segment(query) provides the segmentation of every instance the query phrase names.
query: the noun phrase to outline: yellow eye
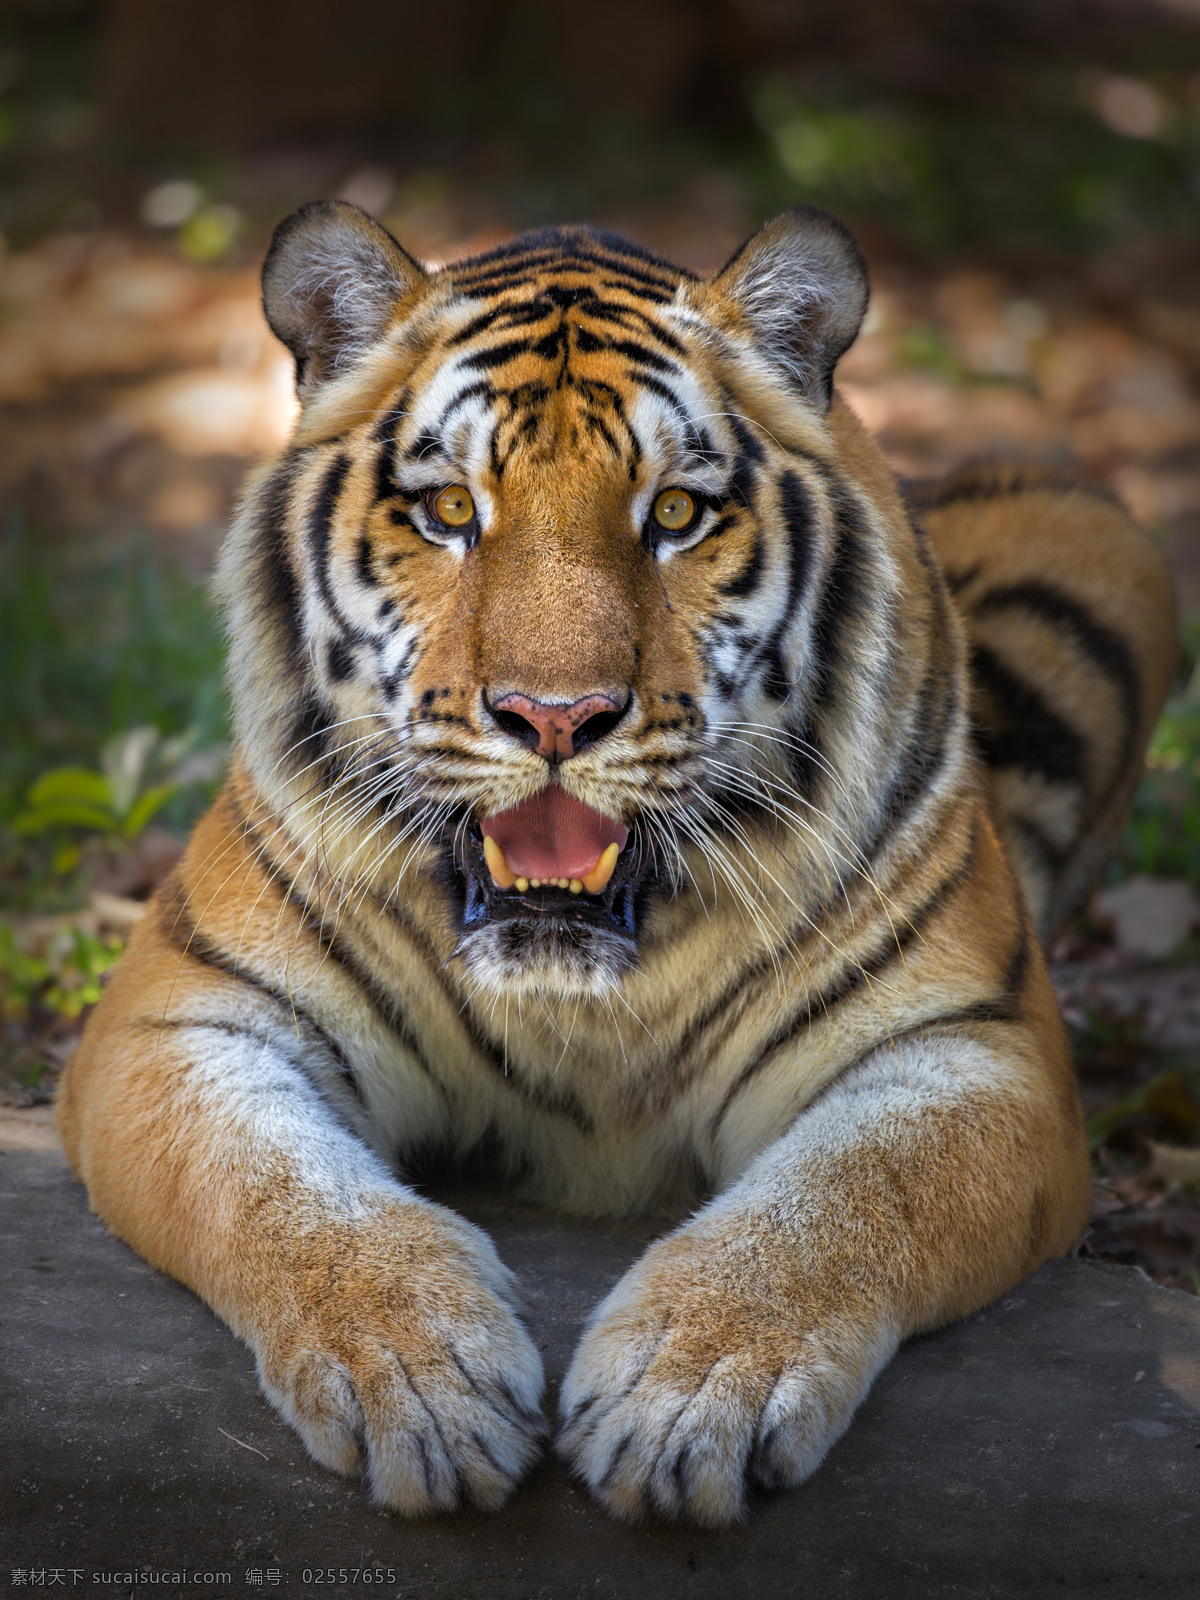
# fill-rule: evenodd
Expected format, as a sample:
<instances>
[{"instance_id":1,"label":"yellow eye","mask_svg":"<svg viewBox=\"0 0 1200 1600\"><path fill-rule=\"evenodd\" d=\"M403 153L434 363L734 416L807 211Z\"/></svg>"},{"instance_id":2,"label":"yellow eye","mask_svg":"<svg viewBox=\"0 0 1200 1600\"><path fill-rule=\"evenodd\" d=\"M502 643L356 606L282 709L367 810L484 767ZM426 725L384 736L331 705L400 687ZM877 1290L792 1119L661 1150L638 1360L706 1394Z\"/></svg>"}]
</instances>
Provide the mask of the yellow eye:
<instances>
[{"instance_id":1,"label":"yellow eye","mask_svg":"<svg viewBox=\"0 0 1200 1600\"><path fill-rule=\"evenodd\" d=\"M653 516L658 525L669 532L679 532L688 528L695 519L697 508L694 498L683 489L672 488L664 491L657 496L653 506Z\"/></svg>"},{"instance_id":2,"label":"yellow eye","mask_svg":"<svg viewBox=\"0 0 1200 1600\"><path fill-rule=\"evenodd\" d=\"M430 501L431 513L445 526L453 528L464 527L472 521L475 515L475 509L472 497L467 489L459 484L441 489Z\"/></svg>"}]
</instances>

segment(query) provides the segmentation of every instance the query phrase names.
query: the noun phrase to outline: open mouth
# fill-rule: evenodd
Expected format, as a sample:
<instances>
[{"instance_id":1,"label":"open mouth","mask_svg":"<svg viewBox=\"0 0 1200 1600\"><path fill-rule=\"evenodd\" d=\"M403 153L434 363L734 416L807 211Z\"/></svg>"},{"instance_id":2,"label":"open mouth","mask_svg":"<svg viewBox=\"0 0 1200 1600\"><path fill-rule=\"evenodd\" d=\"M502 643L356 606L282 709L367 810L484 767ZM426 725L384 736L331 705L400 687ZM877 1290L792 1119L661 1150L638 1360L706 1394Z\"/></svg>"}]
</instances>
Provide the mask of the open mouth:
<instances>
[{"instance_id":1,"label":"open mouth","mask_svg":"<svg viewBox=\"0 0 1200 1600\"><path fill-rule=\"evenodd\" d=\"M627 826L575 800L555 782L518 806L483 819L478 834L470 833L462 847L467 884L463 923L468 930L484 923L517 918L563 919L610 928L630 938L634 935L634 891L639 873Z\"/></svg>"}]
</instances>

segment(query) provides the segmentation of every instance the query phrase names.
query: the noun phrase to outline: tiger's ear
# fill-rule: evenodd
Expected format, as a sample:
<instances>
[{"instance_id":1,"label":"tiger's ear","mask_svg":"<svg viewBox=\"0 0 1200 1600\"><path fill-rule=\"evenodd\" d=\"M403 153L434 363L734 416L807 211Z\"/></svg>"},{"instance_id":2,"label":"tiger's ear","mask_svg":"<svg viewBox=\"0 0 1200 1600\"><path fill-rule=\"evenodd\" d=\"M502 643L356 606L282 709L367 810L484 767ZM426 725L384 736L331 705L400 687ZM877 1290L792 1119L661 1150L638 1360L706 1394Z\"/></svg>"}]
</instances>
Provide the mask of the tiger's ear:
<instances>
[{"instance_id":1,"label":"tiger's ear","mask_svg":"<svg viewBox=\"0 0 1200 1600\"><path fill-rule=\"evenodd\" d=\"M271 329L292 352L297 363L297 387L303 397L342 370L384 333L400 300L414 294L429 281L427 274L370 215L349 203L318 200L287 216L276 228L264 264L262 278L264 311Z\"/></svg>"},{"instance_id":2,"label":"tiger's ear","mask_svg":"<svg viewBox=\"0 0 1200 1600\"><path fill-rule=\"evenodd\" d=\"M766 223L705 286L731 304L762 350L823 413L831 401L833 368L856 336L866 310L869 293L866 266L853 235L840 221L820 209L803 206L786 211Z\"/></svg>"}]
</instances>

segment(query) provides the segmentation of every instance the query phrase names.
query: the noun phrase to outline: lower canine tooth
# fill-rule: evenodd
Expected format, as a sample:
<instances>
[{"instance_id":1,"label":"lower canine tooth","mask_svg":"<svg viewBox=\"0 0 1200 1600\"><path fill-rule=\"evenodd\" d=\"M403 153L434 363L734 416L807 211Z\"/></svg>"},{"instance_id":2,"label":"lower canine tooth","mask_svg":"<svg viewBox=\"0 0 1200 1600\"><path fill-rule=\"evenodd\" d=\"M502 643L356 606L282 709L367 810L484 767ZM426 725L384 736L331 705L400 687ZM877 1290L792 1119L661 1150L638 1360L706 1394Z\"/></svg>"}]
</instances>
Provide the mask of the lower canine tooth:
<instances>
[{"instance_id":1,"label":"lower canine tooth","mask_svg":"<svg viewBox=\"0 0 1200 1600\"><path fill-rule=\"evenodd\" d=\"M495 839L489 836L483 836L483 847L486 864L496 886L502 889L508 889L516 883L516 876L509 867L504 852Z\"/></svg>"},{"instance_id":2,"label":"lower canine tooth","mask_svg":"<svg viewBox=\"0 0 1200 1600\"><path fill-rule=\"evenodd\" d=\"M612 876L619 854L619 847L614 841L604 851L591 872L583 876L582 885L589 893L594 895L602 892Z\"/></svg>"}]
</instances>

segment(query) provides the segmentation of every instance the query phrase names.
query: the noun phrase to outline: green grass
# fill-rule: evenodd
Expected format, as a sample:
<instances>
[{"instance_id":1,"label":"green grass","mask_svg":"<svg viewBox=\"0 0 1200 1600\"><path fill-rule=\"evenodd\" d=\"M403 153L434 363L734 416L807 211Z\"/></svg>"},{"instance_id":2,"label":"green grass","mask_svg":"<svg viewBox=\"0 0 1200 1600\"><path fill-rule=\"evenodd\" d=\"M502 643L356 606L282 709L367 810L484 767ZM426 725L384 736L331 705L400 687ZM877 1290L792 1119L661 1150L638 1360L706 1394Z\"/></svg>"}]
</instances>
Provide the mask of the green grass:
<instances>
[{"instance_id":1,"label":"green grass","mask_svg":"<svg viewBox=\"0 0 1200 1600\"><path fill-rule=\"evenodd\" d=\"M48 767L70 764L94 765L107 739L129 728L148 723L166 737L195 728L197 744L208 745L225 737L229 712L222 682L223 640L204 585L156 560L142 547L102 563L48 546L19 517L11 518L0 546L0 678L9 688L0 701L0 825L12 821L30 786Z\"/></svg>"},{"instance_id":2,"label":"green grass","mask_svg":"<svg viewBox=\"0 0 1200 1600\"><path fill-rule=\"evenodd\" d=\"M12 826L28 812L31 789L52 768L100 768L116 737L143 726L195 749L210 747L227 737L228 707L222 680L224 641L204 584L154 559L145 547L105 561L53 546L17 517L11 518L0 542L0 679L7 688L0 700L0 901L22 908L59 901L64 886L52 863L70 834L62 828L31 839ZM183 832L206 802L206 786L192 784L171 795L155 819Z\"/></svg>"},{"instance_id":3,"label":"green grass","mask_svg":"<svg viewBox=\"0 0 1200 1600\"><path fill-rule=\"evenodd\" d=\"M942 104L897 96L862 97L769 73L751 86L750 99L764 139L765 160L755 169L763 210L802 199L853 217L880 219L918 246L935 252L985 244L1090 246L1134 233L1192 234L1196 225L1196 197L1200 189L1200 110L1180 72L1154 75L1164 123L1155 137L1129 137L1110 130L1086 103L1080 86L1061 66L1035 74L1015 99L999 106L951 96Z\"/></svg>"},{"instance_id":4,"label":"green grass","mask_svg":"<svg viewBox=\"0 0 1200 1600\"><path fill-rule=\"evenodd\" d=\"M1200 617L1193 617L1183 631L1183 669L1177 690L1168 700L1151 741L1145 775L1136 795L1133 811L1109 873L1109 882L1118 882L1135 873L1153 877L1184 879L1200 892Z\"/></svg>"}]
</instances>

